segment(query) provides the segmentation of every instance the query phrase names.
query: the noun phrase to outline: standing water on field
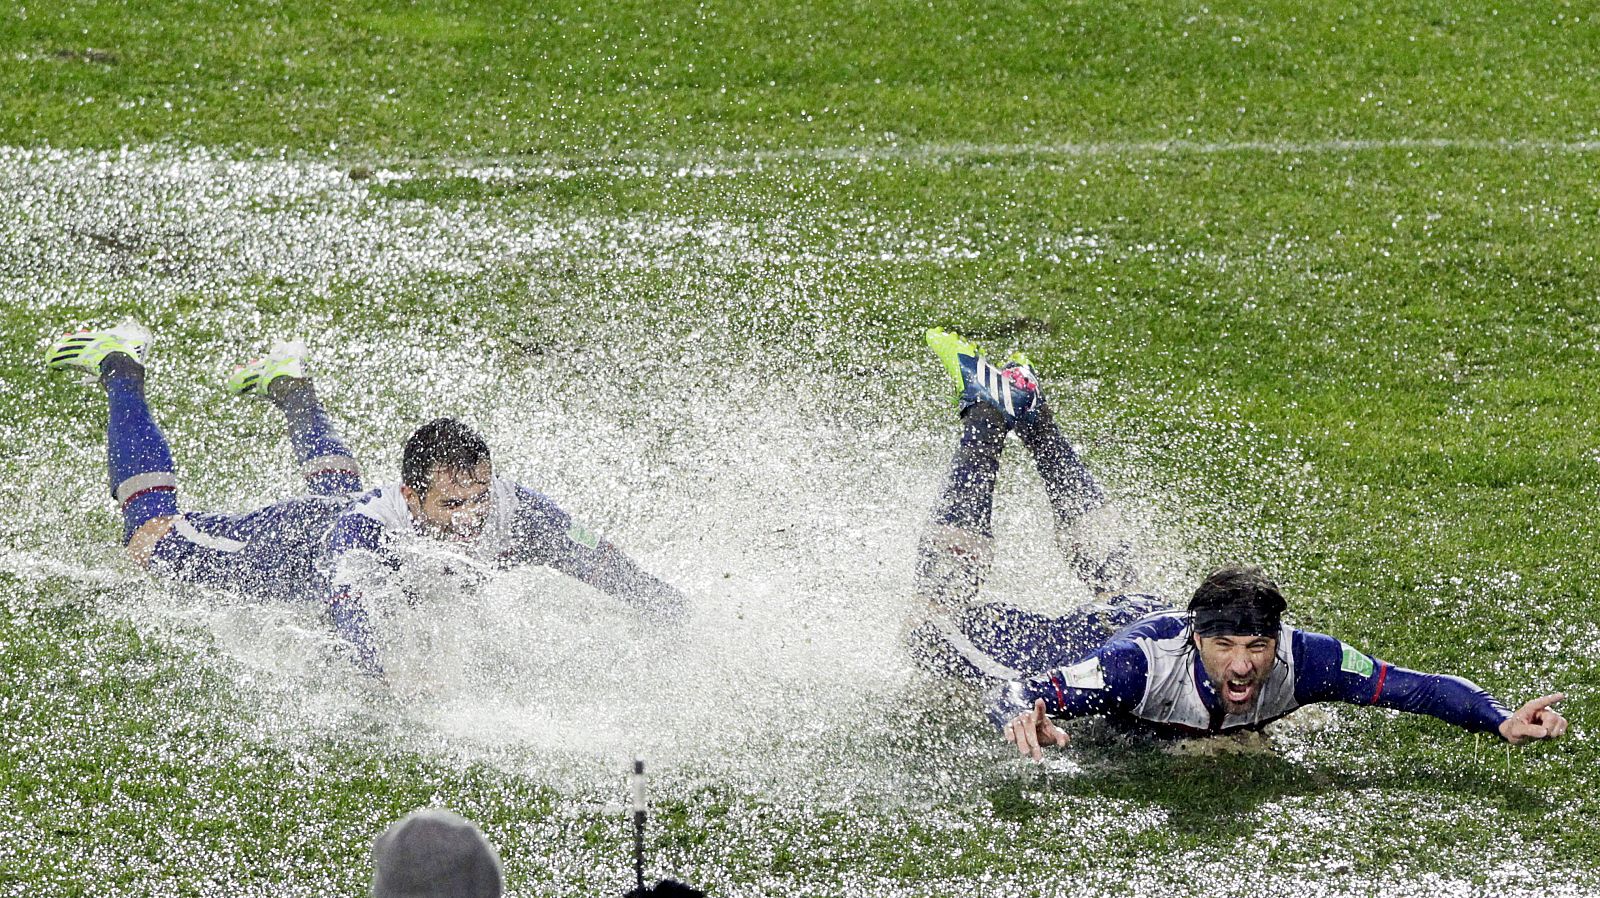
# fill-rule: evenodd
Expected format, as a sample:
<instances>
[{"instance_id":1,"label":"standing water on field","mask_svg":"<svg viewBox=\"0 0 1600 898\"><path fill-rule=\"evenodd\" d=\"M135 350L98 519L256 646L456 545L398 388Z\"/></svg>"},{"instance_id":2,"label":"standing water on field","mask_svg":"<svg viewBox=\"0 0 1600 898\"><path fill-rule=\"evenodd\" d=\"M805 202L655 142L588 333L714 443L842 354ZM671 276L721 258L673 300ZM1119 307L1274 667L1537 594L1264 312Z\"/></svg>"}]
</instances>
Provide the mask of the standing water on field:
<instances>
[{"instance_id":1,"label":"standing water on field","mask_svg":"<svg viewBox=\"0 0 1600 898\"><path fill-rule=\"evenodd\" d=\"M13 364L23 365L53 333L137 316L156 333L148 395L176 451L183 508L243 511L298 492L280 418L267 404L226 397L219 384L229 367L280 337L306 338L320 395L365 467L368 486L397 478L398 446L413 427L438 414L460 415L489 438L498 474L541 490L689 597L689 617L679 626L654 625L612 599L543 567L489 573L474 589L449 576L410 584L414 602L378 609L387 684L369 684L331 655L334 639L313 608L253 603L150 581L115 611L221 657L279 707L264 716L283 738L300 739L375 718L388 741L482 756L603 787L626 756L758 788L776 774L811 782L821 799L928 797L927 739L952 739L946 751L987 756L993 747L971 697L952 700L914 675L900 645L916 544L955 438L949 383L919 339L919 321L895 294L859 275L865 267L931 265L978 250L966 234L934 235L793 215L739 219L660 213L589 217L526 203L420 205L376 193L409 177L390 171L360 182L329 166L147 153L100 154L7 151L10 246L25 256L5 286L28 320L10 322ZM41 498L30 521L10 523L11 569L141 581L117 555L101 467L103 407L93 386L40 438L7 437L30 448L10 487ZM1059 563L1042 494L1019 445L1011 450L997 506L999 557L989 594L1061 610L1087 597ZM1093 385L1056 382L1064 422L1093 405ZM66 507L90 522L71 529L43 520ZM905 730L938 730L902 753ZM1149 565L1156 587L1174 566Z\"/></svg>"},{"instance_id":2,"label":"standing water on field","mask_svg":"<svg viewBox=\"0 0 1600 898\"><path fill-rule=\"evenodd\" d=\"M1043 769L1012 762L973 694L919 676L901 649L916 546L958 434L950 383L921 340L921 328L983 321L991 350L1032 349L1057 416L1116 500L1152 591L1181 600L1208 563L1243 556L1285 569L1304 547L1262 519L1322 513L1325 499L1295 444L1265 434L1207 390L1104 384L1076 375L1073 352L1007 295L968 292L947 302L927 285L966 279L962 266L999 255L1094 266L1115 247L1087 230L1064 235L815 203L789 186L825 191L869 169L924 164L905 159L747 160L733 167L603 163L573 168L454 165L351 172L331 164L162 150L94 152L0 149L0 287L7 297L0 406L0 499L19 511L0 521L0 573L119 622L207 667L239 701L226 725L244 742L286 750L296 777L331 743L345 760L415 755L463 772L475 765L554 789L552 803L500 837L548 862L533 888L562 894L613 887L623 840L585 828L620 819L620 770L631 755L649 758L662 804L680 812L685 873L722 894L963 894L1036 889L1039 866L1073 864L1094 888L1213 891L1313 831L1333 872L1363 864L1374 794L1418 819L1492 828L1495 800L1385 782L1380 761L1339 755L1340 768L1381 770L1366 782L1330 785L1303 760L1317 739L1292 732L1261 769L1289 785L1212 798L1228 819L1201 819L1137 791L1147 771L1210 783L1202 766L1131 752L1098 776L1093 750L1061 755ZM220 387L231 367L283 337L307 341L319 394L374 485L397 480L401 442L425 420L457 415L486 435L498 474L537 489L687 596L690 612L679 625L655 625L613 599L544 567L482 572L465 583L443 545L419 561L405 602L377 609L384 682L358 675L317 607L261 602L164 583L133 571L114 544L120 529L105 485L103 395L41 370L41 350L61 331L113 324L131 315L156 332L147 393L176 455L184 509L247 511L301 491L280 415L267 403L230 398ZM996 512L997 559L984 595L1058 612L1089 598L1057 553L1042 488L1015 440L1003 462ZM1510 838L1501 848L1470 840L1440 849L1466 885L1512 883L1539 855ZM1450 893L1399 868L1376 887L1393 894ZM1072 836L998 850L1035 818ZM308 895L324 892L314 850L297 874ZM1307 886L1321 870L1281 869L1267 885ZM1156 862L1126 848L1139 837L1167 852ZM1192 253L1174 266L1249 264ZM5 833L77 832L6 822ZM1317 719L1335 732L1351 718L1342 709ZM1152 242L1126 251L1147 256L1180 250ZM830 873L796 884L796 864ZM950 880L918 881L915 862Z\"/></svg>"}]
</instances>

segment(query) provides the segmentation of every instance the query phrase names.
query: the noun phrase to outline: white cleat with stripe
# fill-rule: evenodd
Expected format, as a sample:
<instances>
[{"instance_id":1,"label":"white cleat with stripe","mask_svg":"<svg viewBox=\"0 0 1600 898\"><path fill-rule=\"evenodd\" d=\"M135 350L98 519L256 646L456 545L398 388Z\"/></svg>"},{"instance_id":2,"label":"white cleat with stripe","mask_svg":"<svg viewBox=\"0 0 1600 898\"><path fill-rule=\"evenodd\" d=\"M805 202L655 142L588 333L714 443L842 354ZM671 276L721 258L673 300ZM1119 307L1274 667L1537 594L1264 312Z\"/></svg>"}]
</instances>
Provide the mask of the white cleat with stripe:
<instances>
[{"instance_id":1,"label":"white cleat with stripe","mask_svg":"<svg viewBox=\"0 0 1600 898\"><path fill-rule=\"evenodd\" d=\"M102 361L112 353L123 353L142 366L148 354L153 338L149 331L130 319L112 328L101 331L82 331L64 336L53 343L46 356L46 367L53 370L78 369L89 374L91 379L99 377Z\"/></svg>"}]
</instances>

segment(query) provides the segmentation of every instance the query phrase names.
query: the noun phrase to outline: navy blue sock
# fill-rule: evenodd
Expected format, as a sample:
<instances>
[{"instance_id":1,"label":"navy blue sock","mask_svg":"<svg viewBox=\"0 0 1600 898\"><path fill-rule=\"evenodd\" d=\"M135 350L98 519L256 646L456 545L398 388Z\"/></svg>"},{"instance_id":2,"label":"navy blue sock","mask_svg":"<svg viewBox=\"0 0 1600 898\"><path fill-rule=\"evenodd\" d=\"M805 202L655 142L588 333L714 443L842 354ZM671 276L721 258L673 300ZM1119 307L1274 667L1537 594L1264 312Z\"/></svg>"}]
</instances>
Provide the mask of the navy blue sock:
<instances>
[{"instance_id":1,"label":"navy blue sock","mask_svg":"<svg viewBox=\"0 0 1600 898\"><path fill-rule=\"evenodd\" d=\"M934 521L986 536L992 535L991 524L994 492L1006 431L1004 419L1000 412L985 404L979 403L969 408L962 418L963 429L959 445L952 459L944 488L935 510Z\"/></svg>"},{"instance_id":2,"label":"navy blue sock","mask_svg":"<svg viewBox=\"0 0 1600 898\"><path fill-rule=\"evenodd\" d=\"M112 495L120 503L124 522L124 545L140 526L155 518L178 514L174 465L168 443L152 416L144 396L144 369L139 363L123 353L113 353L102 362L100 379L107 392L109 403L107 438L109 479Z\"/></svg>"},{"instance_id":3,"label":"navy blue sock","mask_svg":"<svg viewBox=\"0 0 1600 898\"><path fill-rule=\"evenodd\" d=\"M1019 424L1015 432L1033 457L1036 469L1044 484L1048 499L1059 525L1070 525L1084 514L1105 504L1104 492L1077 452L1047 413L1038 423Z\"/></svg>"},{"instance_id":4,"label":"navy blue sock","mask_svg":"<svg viewBox=\"0 0 1600 898\"><path fill-rule=\"evenodd\" d=\"M1002 414L993 408L981 403L972 406L962 415L962 433L929 527L919 540L915 590L918 596L929 604L929 611L952 611L970 605L981 587L991 557L993 493L1007 430ZM939 653L927 654L939 640L930 643L913 634L910 641L913 654L927 661Z\"/></svg>"},{"instance_id":5,"label":"navy blue sock","mask_svg":"<svg viewBox=\"0 0 1600 898\"><path fill-rule=\"evenodd\" d=\"M302 379L279 378L269 386L268 397L285 413L290 440L310 491L321 496L360 491L362 486L359 468L349 449L342 441L326 412L321 406L310 381Z\"/></svg>"}]
</instances>

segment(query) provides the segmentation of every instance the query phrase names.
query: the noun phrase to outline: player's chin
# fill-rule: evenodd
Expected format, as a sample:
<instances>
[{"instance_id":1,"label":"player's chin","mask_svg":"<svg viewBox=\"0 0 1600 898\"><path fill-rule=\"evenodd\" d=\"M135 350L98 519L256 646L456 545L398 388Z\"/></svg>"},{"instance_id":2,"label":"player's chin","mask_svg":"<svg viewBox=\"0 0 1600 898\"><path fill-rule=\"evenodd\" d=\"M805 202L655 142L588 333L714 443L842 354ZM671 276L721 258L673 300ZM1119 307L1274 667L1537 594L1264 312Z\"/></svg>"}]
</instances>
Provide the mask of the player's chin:
<instances>
[{"instance_id":1,"label":"player's chin","mask_svg":"<svg viewBox=\"0 0 1600 898\"><path fill-rule=\"evenodd\" d=\"M481 523L475 525L447 527L444 532L448 540L460 542L470 542L479 538L485 529Z\"/></svg>"}]
</instances>

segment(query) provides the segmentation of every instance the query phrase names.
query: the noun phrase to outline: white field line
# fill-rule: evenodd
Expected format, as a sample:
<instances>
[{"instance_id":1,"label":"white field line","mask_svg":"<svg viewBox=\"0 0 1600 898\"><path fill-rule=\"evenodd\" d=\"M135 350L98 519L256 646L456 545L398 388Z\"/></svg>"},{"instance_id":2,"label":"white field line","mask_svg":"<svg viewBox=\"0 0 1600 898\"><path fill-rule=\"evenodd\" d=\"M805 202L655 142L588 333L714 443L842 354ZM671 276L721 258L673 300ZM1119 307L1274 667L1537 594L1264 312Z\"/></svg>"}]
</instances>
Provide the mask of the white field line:
<instances>
[{"instance_id":1,"label":"white field line","mask_svg":"<svg viewBox=\"0 0 1600 898\"><path fill-rule=\"evenodd\" d=\"M1528 138L1394 138L1309 140L1207 141L1188 140L1008 143L884 143L872 145L738 150L715 148L668 151L630 150L510 155L501 154L400 157L324 156L235 147L156 144L125 146L119 150L89 150L43 146L0 146L0 161L25 164L70 162L85 159L137 167L178 160L249 165L256 163L322 166L332 174L352 166L374 168L377 181L404 180L429 172L445 172L487 180L532 177L570 177L587 171L634 177L738 175L771 164L815 162L863 165L886 162L935 165L1002 160L1042 161L1093 158L1144 158L1219 155L1328 155L1391 152L1463 152L1573 156L1600 153L1600 139L1566 141Z\"/></svg>"},{"instance_id":2,"label":"white field line","mask_svg":"<svg viewBox=\"0 0 1600 898\"><path fill-rule=\"evenodd\" d=\"M881 144L850 147L807 147L774 149L661 152L625 150L610 154L491 155L396 158L379 163L391 166L501 167L535 169L553 166L602 167L610 165L673 166L760 164L766 162L869 162L892 161L939 163L979 159L1063 159L1076 158L1205 155L1317 155L1398 151L1452 151L1576 155L1600 152L1600 139L1564 141L1537 139L1426 138L1395 138L1391 139L1342 139L1299 141L1197 141L1187 140L1082 142Z\"/></svg>"},{"instance_id":3,"label":"white field line","mask_svg":"<svg viewBox=\"0 0 1600 898\"><path fill-rule=\"evenodd\" d=\"M809 159L850 161L855 159L918 160L961 159L975 157L1094 157L1101 156L1255 154L1278 155L1341 153L1414 149L1507 152L1550 152L1561 154L1600 152L1600 140L1570 141L1507 139L1398 138L1394 139L1349 139L1310 141L1261 141L1207 142L1185 140L974 144L970 143L887 145L736 151L729 153L727 158L761 160Z\"/></svg>"}]
</instances>

